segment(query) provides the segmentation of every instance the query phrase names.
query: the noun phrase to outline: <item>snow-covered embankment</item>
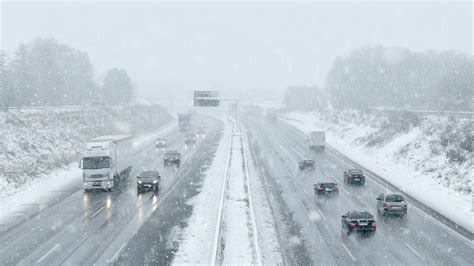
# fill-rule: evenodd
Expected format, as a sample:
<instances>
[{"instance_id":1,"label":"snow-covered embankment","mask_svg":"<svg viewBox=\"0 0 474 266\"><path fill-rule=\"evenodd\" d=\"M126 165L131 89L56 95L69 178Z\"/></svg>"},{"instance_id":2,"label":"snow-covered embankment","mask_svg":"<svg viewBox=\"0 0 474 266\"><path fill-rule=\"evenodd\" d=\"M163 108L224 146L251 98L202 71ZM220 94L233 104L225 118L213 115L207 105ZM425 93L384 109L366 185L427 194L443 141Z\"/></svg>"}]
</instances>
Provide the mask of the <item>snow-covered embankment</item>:
<instances>
[{"instance_id":1,"label":"snow-covered embankment","mask_svg":"<svg viewBox=\"0 0 474 266\"><path fill-rule=\"evenodd\" d=\"M326 114L303 112L293 112L283 115L282 119L305 133L315 129L323 129L327 131L327 143L337 150L357 163L375 173L422 203L450 219L471 232L474 232L474 215L472 203L474 180L474 168L473 153L461 148L468 145L464 139L468 139L472 129L472 121L466 120L449 121L454 118L442 118L436 117L416 118L416 123L412 124L406 117L400 117L398 121L391 118L351 112L336 114Z\"/></svg>"}]
</instances>

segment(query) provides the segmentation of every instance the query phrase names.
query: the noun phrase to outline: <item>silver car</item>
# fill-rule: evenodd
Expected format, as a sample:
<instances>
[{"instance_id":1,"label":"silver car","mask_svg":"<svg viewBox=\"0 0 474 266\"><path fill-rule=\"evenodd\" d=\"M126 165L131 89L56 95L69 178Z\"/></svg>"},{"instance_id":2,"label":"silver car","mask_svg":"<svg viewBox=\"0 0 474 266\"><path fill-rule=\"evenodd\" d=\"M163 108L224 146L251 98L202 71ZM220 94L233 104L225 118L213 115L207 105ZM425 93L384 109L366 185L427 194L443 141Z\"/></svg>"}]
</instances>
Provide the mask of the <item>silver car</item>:
<instances>
[{"instance_id":1,"label":"silver car","mask_svg":"<svg viewBox=\"0 0 474 266\"><path fill-rule=\"evenodd\" d=\"M377 198L377 212L383 216L390 214L395 214L403 216L407 216L407 203L402 195L398 194L390 194L384 195L382 192Z\"/></svg>"}]
</instances>

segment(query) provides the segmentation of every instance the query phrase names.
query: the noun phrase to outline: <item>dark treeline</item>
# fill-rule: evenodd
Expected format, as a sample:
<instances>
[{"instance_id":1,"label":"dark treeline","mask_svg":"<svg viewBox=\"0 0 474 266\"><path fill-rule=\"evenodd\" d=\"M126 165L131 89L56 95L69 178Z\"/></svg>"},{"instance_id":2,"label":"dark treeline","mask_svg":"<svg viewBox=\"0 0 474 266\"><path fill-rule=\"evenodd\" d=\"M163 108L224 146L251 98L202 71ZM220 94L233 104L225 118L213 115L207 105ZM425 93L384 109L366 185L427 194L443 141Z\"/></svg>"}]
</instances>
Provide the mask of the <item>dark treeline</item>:
<instances>
[{"instance_id":1,"label":"dark treeline","mask_svg":"<svg viewBox=\"0 0 474 266\"><path fill-rule=\"evenodd\" d=\"M339 108L347 108L364 109L370 107L385 107L403 109L419 109L440 111L444 110L473 111L473 85L474 59L470 56L452 51L440 52L431 51L421 52L413 52L406 49L375 47L355 50L349 56L337 58L327 76L325 90L332 106ZM318 97L327 97L324 93ZM315 105L314 110L320 107Z\"/></svg>"},{"instance_id":2,"label":"dark treeline","mask_svg":"<svg viewBox=\"0 0 474 266\"><path fill-rule=\"evenodd\" d=\"M107 104L112 105L125 103L130 100L133 93L132 83L127 73L123 70L114 68L108 71L102 84L98 84L94 79L94 69L86 53L60 43L53 39L36 39L26 44L21 44L9 58L6 53L0 50L0 103L2 107L21 106L52 106L75 105Z\"/></svg>"}]
</instances>

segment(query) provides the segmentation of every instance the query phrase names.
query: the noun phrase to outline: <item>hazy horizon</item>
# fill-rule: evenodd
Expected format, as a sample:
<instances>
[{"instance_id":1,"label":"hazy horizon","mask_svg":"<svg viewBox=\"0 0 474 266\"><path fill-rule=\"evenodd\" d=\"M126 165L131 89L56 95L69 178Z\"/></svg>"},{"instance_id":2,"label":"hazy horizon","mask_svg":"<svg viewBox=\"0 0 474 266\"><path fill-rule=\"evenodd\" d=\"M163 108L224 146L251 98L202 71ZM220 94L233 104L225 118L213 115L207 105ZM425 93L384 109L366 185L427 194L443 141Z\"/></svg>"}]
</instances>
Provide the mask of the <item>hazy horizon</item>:
<instances>
[{"instance_id":1,"label":"hazy horizon","mask_svg":"<svg viewBox=\"0 0 474 266\"><path fill-rule=\"evenodd\" d=\"M336 57L362 46L386 46L406 48L416 51L430 50L455 50L472 55L472 2L456 3L403 2L399 3L357 2L302 2L298 3L282 2L201 3L167 2L96 2L70 3L51 2L17 3L4 1L2 11L2 27L1 46L11 55L21 42L27 42L37 37L55 38L60 42L88 53L99 77L109 68L118 66L125 69L137 85L138 96L153 97L185 93L195 89L216 89L224 91L242 90L252 94L266 94L279 95L287 86L310 85L323 86L326 75Z\"/></svg>"}]
</instances>

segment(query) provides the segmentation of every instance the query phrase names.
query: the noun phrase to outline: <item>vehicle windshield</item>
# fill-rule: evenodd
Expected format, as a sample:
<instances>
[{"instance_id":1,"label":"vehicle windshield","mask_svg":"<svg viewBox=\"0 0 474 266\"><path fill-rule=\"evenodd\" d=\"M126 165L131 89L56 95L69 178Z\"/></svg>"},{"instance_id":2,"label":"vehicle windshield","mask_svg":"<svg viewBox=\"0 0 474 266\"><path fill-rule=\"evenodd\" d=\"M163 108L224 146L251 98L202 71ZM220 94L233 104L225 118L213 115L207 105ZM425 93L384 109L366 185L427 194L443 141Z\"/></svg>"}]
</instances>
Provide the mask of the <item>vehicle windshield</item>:
<instances>
[{"instance_id":1,"label":"vehicle windshield","mask_svg":"<svg viewBox=\"0 0 474 266\"><path fill-rule=\"evenodd\" d=\"M154 171L147 171L145 172L141 172L138 177L140 178L138 179L156 179L159 175L159 173Z\"/></svg>"},{"instance_id":2,"label":"vehicle windshield","mask_svg":"<svg viewBox=\"0 0 474 266\"><path fill-rule=\"evenodd\" d=\"M109 168L110 164L109 165L110 159L109 157L86 157L84 158L83 159L83 169L98 169Z\"/></svg>"},{"instance_id":3,"label":"vehicle windshield","mask_svg":"<svg viewBox=\"0 0 474 266\"><path fill-rule=\"evenodd\" d=\"M351 169L350 172L352 174L360 174L363 172L361 170L357 169Z\"/></svg>"},{"instance_id":4,"label":"vehicle windshield","mask_svg":"<svg viewBox=\"0 0 474 266\"><path fill-rule=\"evenodd\" d=\"M321 183L321 187L334 187L337 185L334 183Z\"/></svg>"},{"instance_id":5,"label":"vehicle windshield","mask_svg":"<svg viewBox=\"0 0 474 266\"><path fill-rule=\"evenodd\" d=\"M404 200L403 196L399 195L387 195L386 197L386 201L389 202L403 202Z\"/></svg>"},{"instance_id":6,"label":"vehicle windshield","mask_svg":"<svg viewBox=\"0 0 474 266\"><path fill-rule=\"evenodd\" d=\"M354 219L373 219L373 215L372 215L368 212L350 212L348 216L349 218Z\"/></svg>"}]
</instances>

